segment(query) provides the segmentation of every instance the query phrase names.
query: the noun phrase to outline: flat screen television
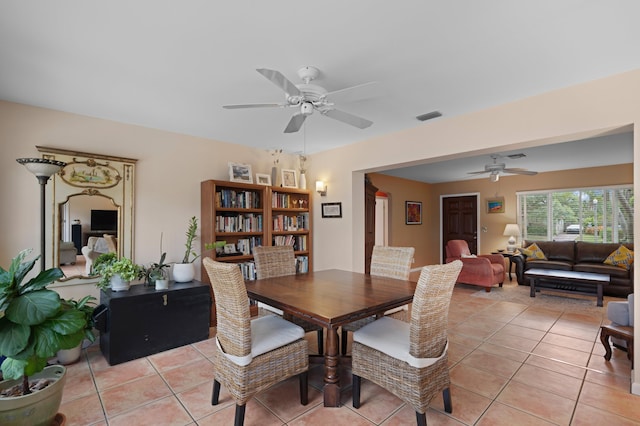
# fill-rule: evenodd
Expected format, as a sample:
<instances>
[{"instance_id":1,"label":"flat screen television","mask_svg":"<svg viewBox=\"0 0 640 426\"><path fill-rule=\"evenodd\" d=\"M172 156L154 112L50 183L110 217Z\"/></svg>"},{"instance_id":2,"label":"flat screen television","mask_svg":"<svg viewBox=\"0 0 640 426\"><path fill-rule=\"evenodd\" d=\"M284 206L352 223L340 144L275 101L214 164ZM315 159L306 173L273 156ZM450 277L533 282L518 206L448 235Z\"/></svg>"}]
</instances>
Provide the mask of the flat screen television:
<instances>
[{"instance_id":1,"label":"flat screen television","mask_svg":"<svg viewBox=\"0 0 640 426\"><path fill-rule=\"evenodd\" d=\"M91 210L91 222L90 227L92 231L117 231L118 215L118 210Z\"/></svg>"}]
</instances>

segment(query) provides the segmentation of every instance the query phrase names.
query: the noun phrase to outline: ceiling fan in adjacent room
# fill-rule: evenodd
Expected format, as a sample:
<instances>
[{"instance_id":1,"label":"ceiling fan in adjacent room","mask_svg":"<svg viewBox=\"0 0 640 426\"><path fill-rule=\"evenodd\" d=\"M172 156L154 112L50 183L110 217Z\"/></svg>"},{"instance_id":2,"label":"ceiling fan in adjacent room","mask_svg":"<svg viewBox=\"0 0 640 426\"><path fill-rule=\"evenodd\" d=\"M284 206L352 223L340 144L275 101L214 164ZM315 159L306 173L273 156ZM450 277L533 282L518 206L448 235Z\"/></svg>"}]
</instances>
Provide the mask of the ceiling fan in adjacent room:
<instances>
[{"instance_id":1,"label":"ceiling fan in adjacent room","mask_svg":"<svg viewBox=\"0 0 640 426\"><path fill-rule=\"evenodd\" d=\"M480 171L468 172L468 174L481 174L490 173L490 180L493 182L497 182L499 179L501 173L506 174L535 175L539 172L534 171L530 171L526 169L520 168L507 168L505 163L498 163L497 160L504 157L495 153L490 156L493 160L493 164L486 164L484 170ZM525 154L519 153L521 154L514 154L506 156L512 159L525 157Z\"/></svg>"},{"instance_id":2,"label":"ceiling fan in adjacent room","mask_svg":"<svg viewBox=\"0 0 640 426\"><path fill-rule=\"evenodd\" d=\"M299 130L307 117L316 111L323 115L358 128L363 129L373 125L372 121L357 116L334 108L334 104L327 99L331 95L371 84L372 82L354 86L330 92L318 85L310 83L320 75L318 68L307 66L298 70L298 75L304 83L294 84L278 71L264 68L256 69L259 73L285 92L285 101L281 103L226 105L222 108L229 109L258 108L271 107L294 107L299 110L293 115L284 131L286 133L293 133Z\"/></svg>"}]
</instances>

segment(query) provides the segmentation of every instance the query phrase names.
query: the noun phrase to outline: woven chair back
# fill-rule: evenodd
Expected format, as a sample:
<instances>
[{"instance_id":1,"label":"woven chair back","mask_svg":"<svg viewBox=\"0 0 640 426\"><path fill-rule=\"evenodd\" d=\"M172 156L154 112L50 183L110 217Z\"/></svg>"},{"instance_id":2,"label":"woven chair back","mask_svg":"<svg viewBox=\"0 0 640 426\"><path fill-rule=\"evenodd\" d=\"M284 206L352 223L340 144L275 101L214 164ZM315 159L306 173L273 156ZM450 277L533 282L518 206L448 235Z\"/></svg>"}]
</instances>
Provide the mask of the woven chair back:
<instances>
[{"instance_id":1,"label":"woven chair back","mask_svg":"<svg viewBox=\"0 0 640 426\"><path fill-rule=\"evenodd\" d=\"M374 246L372 253L370 275L401 279L405 280L409 279L411 265L413 261L415 248L411 247L400 247Z\"/></svg>"},{"instance_id":2,"label":"woven chair back","mask_svg":"<svg viewBox=\"0 0 640 426\"><path fill-rule=\"evenodd\" d=\"M211 282L216 304L217 326L216 336L225 353L235 356L247 356L251 351L251 329L250 322L249 301L241 271L237 264L231 263L223 263L215 261L208 257L204 257L203 263Z\"/></svg>"},{"instance_id":3,"label":"woven chair back","mask_svg":"<svg viewBox=\"0 0 640 426\"><path fill-rule=\"evenodd\" d=\"M254 256L257 278L262 279L296 274L294 250L292 246L259 246L254 248Z\"/></svg>"},{"instance_id":4,"label":"woven chair back","mask_svg":"<svg viewBox=\"0 0 640 426\"><path fill-rule=\"evenodd\" d=\"M458 260L447 264L426 266L422 270L417 285L413 301L410 325L410 355L419 358L434 358L440 356L446 344L447 338L448 313L453 289L462 266L462 262Z\"/></svg>"}]
</instances>

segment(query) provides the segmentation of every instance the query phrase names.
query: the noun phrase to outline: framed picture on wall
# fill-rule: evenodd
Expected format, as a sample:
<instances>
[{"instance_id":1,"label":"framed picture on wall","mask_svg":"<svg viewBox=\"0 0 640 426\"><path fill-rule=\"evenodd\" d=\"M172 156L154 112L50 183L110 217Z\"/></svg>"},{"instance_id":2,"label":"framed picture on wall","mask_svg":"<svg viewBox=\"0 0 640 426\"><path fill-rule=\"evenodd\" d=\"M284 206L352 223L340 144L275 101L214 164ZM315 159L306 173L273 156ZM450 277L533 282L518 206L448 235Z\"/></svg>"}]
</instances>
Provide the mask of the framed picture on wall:
<instances>
[{"instance_id":1,"label":"framed picture on wall","mask_svg":"<svg viewBox=\"0 0 640 426\"><path fill-rule=\"evenodd\" d=\"M342 213L341 202L335 202L333 203L322 203L321 208L322 206L322 218L342 218Z\"/></svg>"},{"instance_id":2,"label":"framed picture on wall","mask_svg":"<svg viewBox=\"0 0 640 426\"><path fill-rule=\"evenodd\" d=\"M406 224L411 225L422 224L422 202L412 201L406 201L406 207L405 205L406 215Z\"/></svg>"},{"instance_id":3,"label":"framed picture on wall","mask_svg":"<svg viewBox=\"0 0 640 426\"><path fill-rule=\"evenodd\" d=\"M504 197L497 197L493 198L489 198L486 200L487 206L487 213L504 213L505 211Z\"/></svg>"}]
</instances>

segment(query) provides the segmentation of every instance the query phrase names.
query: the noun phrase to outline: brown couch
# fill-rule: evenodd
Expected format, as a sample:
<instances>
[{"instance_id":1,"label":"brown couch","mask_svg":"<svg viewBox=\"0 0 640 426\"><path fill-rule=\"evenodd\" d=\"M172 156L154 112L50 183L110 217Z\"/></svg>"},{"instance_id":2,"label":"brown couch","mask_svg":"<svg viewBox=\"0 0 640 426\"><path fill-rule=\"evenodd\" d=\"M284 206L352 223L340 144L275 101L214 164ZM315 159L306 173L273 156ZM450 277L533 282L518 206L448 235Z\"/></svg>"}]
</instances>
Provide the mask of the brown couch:
<instances>
[{"instance_id":1,"label":"brown couch","mask_svg":"<svg viewBox=\"0 0 640 426\"><path fill-rule=\"evenodd\" d=\"M597 243L577 241L528 241L523 241L523 247L527 247L535 242L544 253L548 260L526 260L522 254L516 255L512 259L516 266L517 281L521 285L529 285L524 278L524 271L535 268L610 274L610 283L604 287L604 294L617 297L624 297L633 292L633 267L628 270L620 267L603 264L604 260L615 250L619 247L620 243ZM592 286L582 286L575 284L543 282L541 287L583 291L596 291ZM633 243L624 243L628 249L633 250Z\"/></svg>"}]
</instances>

